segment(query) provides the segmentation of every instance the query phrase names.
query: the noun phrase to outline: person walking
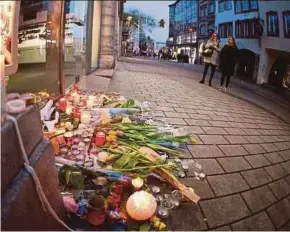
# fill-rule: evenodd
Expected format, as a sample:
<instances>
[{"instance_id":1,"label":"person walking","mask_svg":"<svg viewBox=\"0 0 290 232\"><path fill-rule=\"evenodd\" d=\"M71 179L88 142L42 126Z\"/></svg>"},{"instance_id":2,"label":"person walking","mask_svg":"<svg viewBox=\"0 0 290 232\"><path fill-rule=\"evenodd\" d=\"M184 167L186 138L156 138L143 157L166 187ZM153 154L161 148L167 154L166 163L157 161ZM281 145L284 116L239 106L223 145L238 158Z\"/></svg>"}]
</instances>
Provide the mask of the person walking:
<instances>
[{"instance_id":1,"label":"person walking","mask_svg":"<svg viewBox=\"0 0 290 232\"><path fill-rule=\"evenodd\" d=\"M217 34L215 33L213 33L209 40L204 44L202 44L200 48L200 52L203 58L205 65L204 64L204 69L203 76L199 83L204 84L208 69L211 67L211 70L209 82L209 86L211 86L212 81L216 68L219 64L220 48L220 41Z\"/></svg>"},{"instance_id":2,"label":"person walking","mask_svg":"<svg viewBox=\"0 0 290 232\"><path fill-rule=\"evenodd\" d=\"M237 59L238 47L237 49L236 43L234 38L230 36L229 38L228 36L228 41L226 45L222 48L220 55L220 59L221 63L220 66L222 73L220 88L222 91L226 92L230 82L230 77L234 74L234 70ZM224 88L223 85L226 78L226 84Z\"/></svg>"}]
</instances>

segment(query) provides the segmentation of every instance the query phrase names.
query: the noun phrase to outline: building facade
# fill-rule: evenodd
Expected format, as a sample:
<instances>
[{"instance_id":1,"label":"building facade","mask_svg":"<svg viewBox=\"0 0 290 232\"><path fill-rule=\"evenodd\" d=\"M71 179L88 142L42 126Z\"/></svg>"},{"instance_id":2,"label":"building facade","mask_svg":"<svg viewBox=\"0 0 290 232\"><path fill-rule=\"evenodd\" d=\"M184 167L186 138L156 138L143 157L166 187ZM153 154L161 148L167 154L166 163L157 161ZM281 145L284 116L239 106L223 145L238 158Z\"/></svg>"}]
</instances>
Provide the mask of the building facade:
<instances>
[{"instance_id":1,"label":"building facade","mask_svg":"<svg viewBox=\"0 0 290 232\"><path fill-rule=\"evenodd\" d=\"M198 3L198 21L197 38L198 48L202 43L206 42L209 36L215 29L215 13L216 8L215 4L215 0L199 0ZM202 60L201 57L198 57L197 62L201 64Z\"/></svg>"},{"instance_id":2,"label":"building facade","mask_svg":"<svg viewBox=\"0 0 290 232\"><path fill-rule=\"evenodd\" d=\"M169 36L168 45L169 45L180 54L184 54L189 56L189 62L194 63L196 57L197 45L197 38L196 34L197 22L197 8L198 2L194 0L178 0L173 4L169 5Z\"/></svg>"},{"instance_id":3,"label":"building facade","mask_svg":"<svg viewBox=\"0 0 290 232\"><path fill-rule=\"evenodd\" d=\"M15 74L9 77L7 88L7 92L33 92L45 89L52 93L62 93L78 79L83 76L88 74L97 69L113 69L120 50L120 38L119 34L124 1L84 1L72 0L58 1L36 0L26 0L20 2L20 10L18 19L19 23L18 30L18 49L19 53L18 60L19 65L18 70Z\"/></svg>"},{"instance_id":4,"label":"building facade","mask_svg":"<svg viewBox=\"0 0 290 232\"><path fill-rule=\"evenodd\" d=\"M278 87L282 87L290 89L290 83L289 79L290 73L290 2L288 1L266 1L259 1L259 14L264 24L263 34L261 38L261 52L259 69L258 78L258 84L262 84L266 83Z\"/></svg>"},{"instance_id":5,"label":"building facade","mask_svg":"<svg viewBox=\"0 0 290 232\"><path fill-rule=\"evenodd\" d=\"M215 2L216 11L215 18L215 31L217 31L221 39L221 44L222 46L227 43L228 36L232 36L235 38L237 46L239 50L238 58L238 62L236 66L236 76L242 76L247 77L251 79L255 79L257 77L259 61L260 51L260 37L261 35L259 15L259 7L258 3L262 1L254 0L219 0Z\"/></svg>"}]
</instances>

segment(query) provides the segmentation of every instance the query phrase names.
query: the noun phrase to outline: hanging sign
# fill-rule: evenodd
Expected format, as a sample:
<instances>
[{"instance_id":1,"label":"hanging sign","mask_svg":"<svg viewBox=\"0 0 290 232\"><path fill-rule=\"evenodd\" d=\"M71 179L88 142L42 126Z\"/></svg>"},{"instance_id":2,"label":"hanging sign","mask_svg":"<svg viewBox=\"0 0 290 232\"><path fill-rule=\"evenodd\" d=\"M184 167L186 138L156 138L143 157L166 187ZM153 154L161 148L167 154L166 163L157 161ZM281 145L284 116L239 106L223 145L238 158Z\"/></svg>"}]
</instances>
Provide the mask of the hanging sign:
<instances>
[{"instance_id":1,"label":"hanging sign","mask_svg":"<svg viewBox=\"0 0 290 232\"><path fill-rule=\"evenodd\" d=\"M0 1L0 53L4 60L5 68L5 76L13 74L17 71L18 65L18 23L19 9L20 1Z\"/></svg>"}]
</instances>

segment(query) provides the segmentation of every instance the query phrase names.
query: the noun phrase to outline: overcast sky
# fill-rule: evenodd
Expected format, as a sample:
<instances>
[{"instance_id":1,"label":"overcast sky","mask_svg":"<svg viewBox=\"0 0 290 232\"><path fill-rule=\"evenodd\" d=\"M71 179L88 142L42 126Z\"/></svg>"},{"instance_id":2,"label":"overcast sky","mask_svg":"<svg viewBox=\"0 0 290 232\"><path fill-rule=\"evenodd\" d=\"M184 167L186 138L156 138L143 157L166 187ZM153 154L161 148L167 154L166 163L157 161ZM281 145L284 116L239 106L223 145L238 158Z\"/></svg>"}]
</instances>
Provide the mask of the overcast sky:
<instances>
[{"instance_id":1,"label":"overcast sky","mask_svg":"<svg viewBox=\"0 0 290 232\"><path fill-rule=\"evenodd\" d=\"M152 38L159 42L166 42L167 38L168 38L169 22L169 9L168 5L169 5L175 2L176 1L130 1L126 0L125 7L131 8L132 7L137 8L141 10L145 13L149 14L155 18L158 22L160 19L164 19L166 23L164 28L160 28L158 27L153 30L152 34Z\"/></svg>"}]
</instances>

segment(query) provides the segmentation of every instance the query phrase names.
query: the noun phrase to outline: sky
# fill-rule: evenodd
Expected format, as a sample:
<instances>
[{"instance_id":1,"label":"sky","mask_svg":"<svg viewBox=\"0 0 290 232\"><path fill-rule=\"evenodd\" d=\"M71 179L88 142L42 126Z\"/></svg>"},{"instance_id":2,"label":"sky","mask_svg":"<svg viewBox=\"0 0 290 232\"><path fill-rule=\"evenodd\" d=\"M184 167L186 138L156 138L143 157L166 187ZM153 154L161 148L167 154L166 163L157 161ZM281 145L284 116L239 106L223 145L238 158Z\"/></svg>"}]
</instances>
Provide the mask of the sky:
<instances>
[{"instance_id":1,"label":"sky","mask_svg":"<svg viewBox=\"0 0 290 232\"><path fill-rule=\"evenodd\" d=\"M169 5L175 2L176 1L133 1L127 0L125 4L125 8L136 8L142 10L142 12L146 13L150 15L157 20L157 23L160 19L164 19L166 23L164 28L160 28L158 27L153 30L152 35L151 37L157 42L166 42L167 38L168 38L169 26L169 9L168 5Z\"/></svg>"}]
</instances>

